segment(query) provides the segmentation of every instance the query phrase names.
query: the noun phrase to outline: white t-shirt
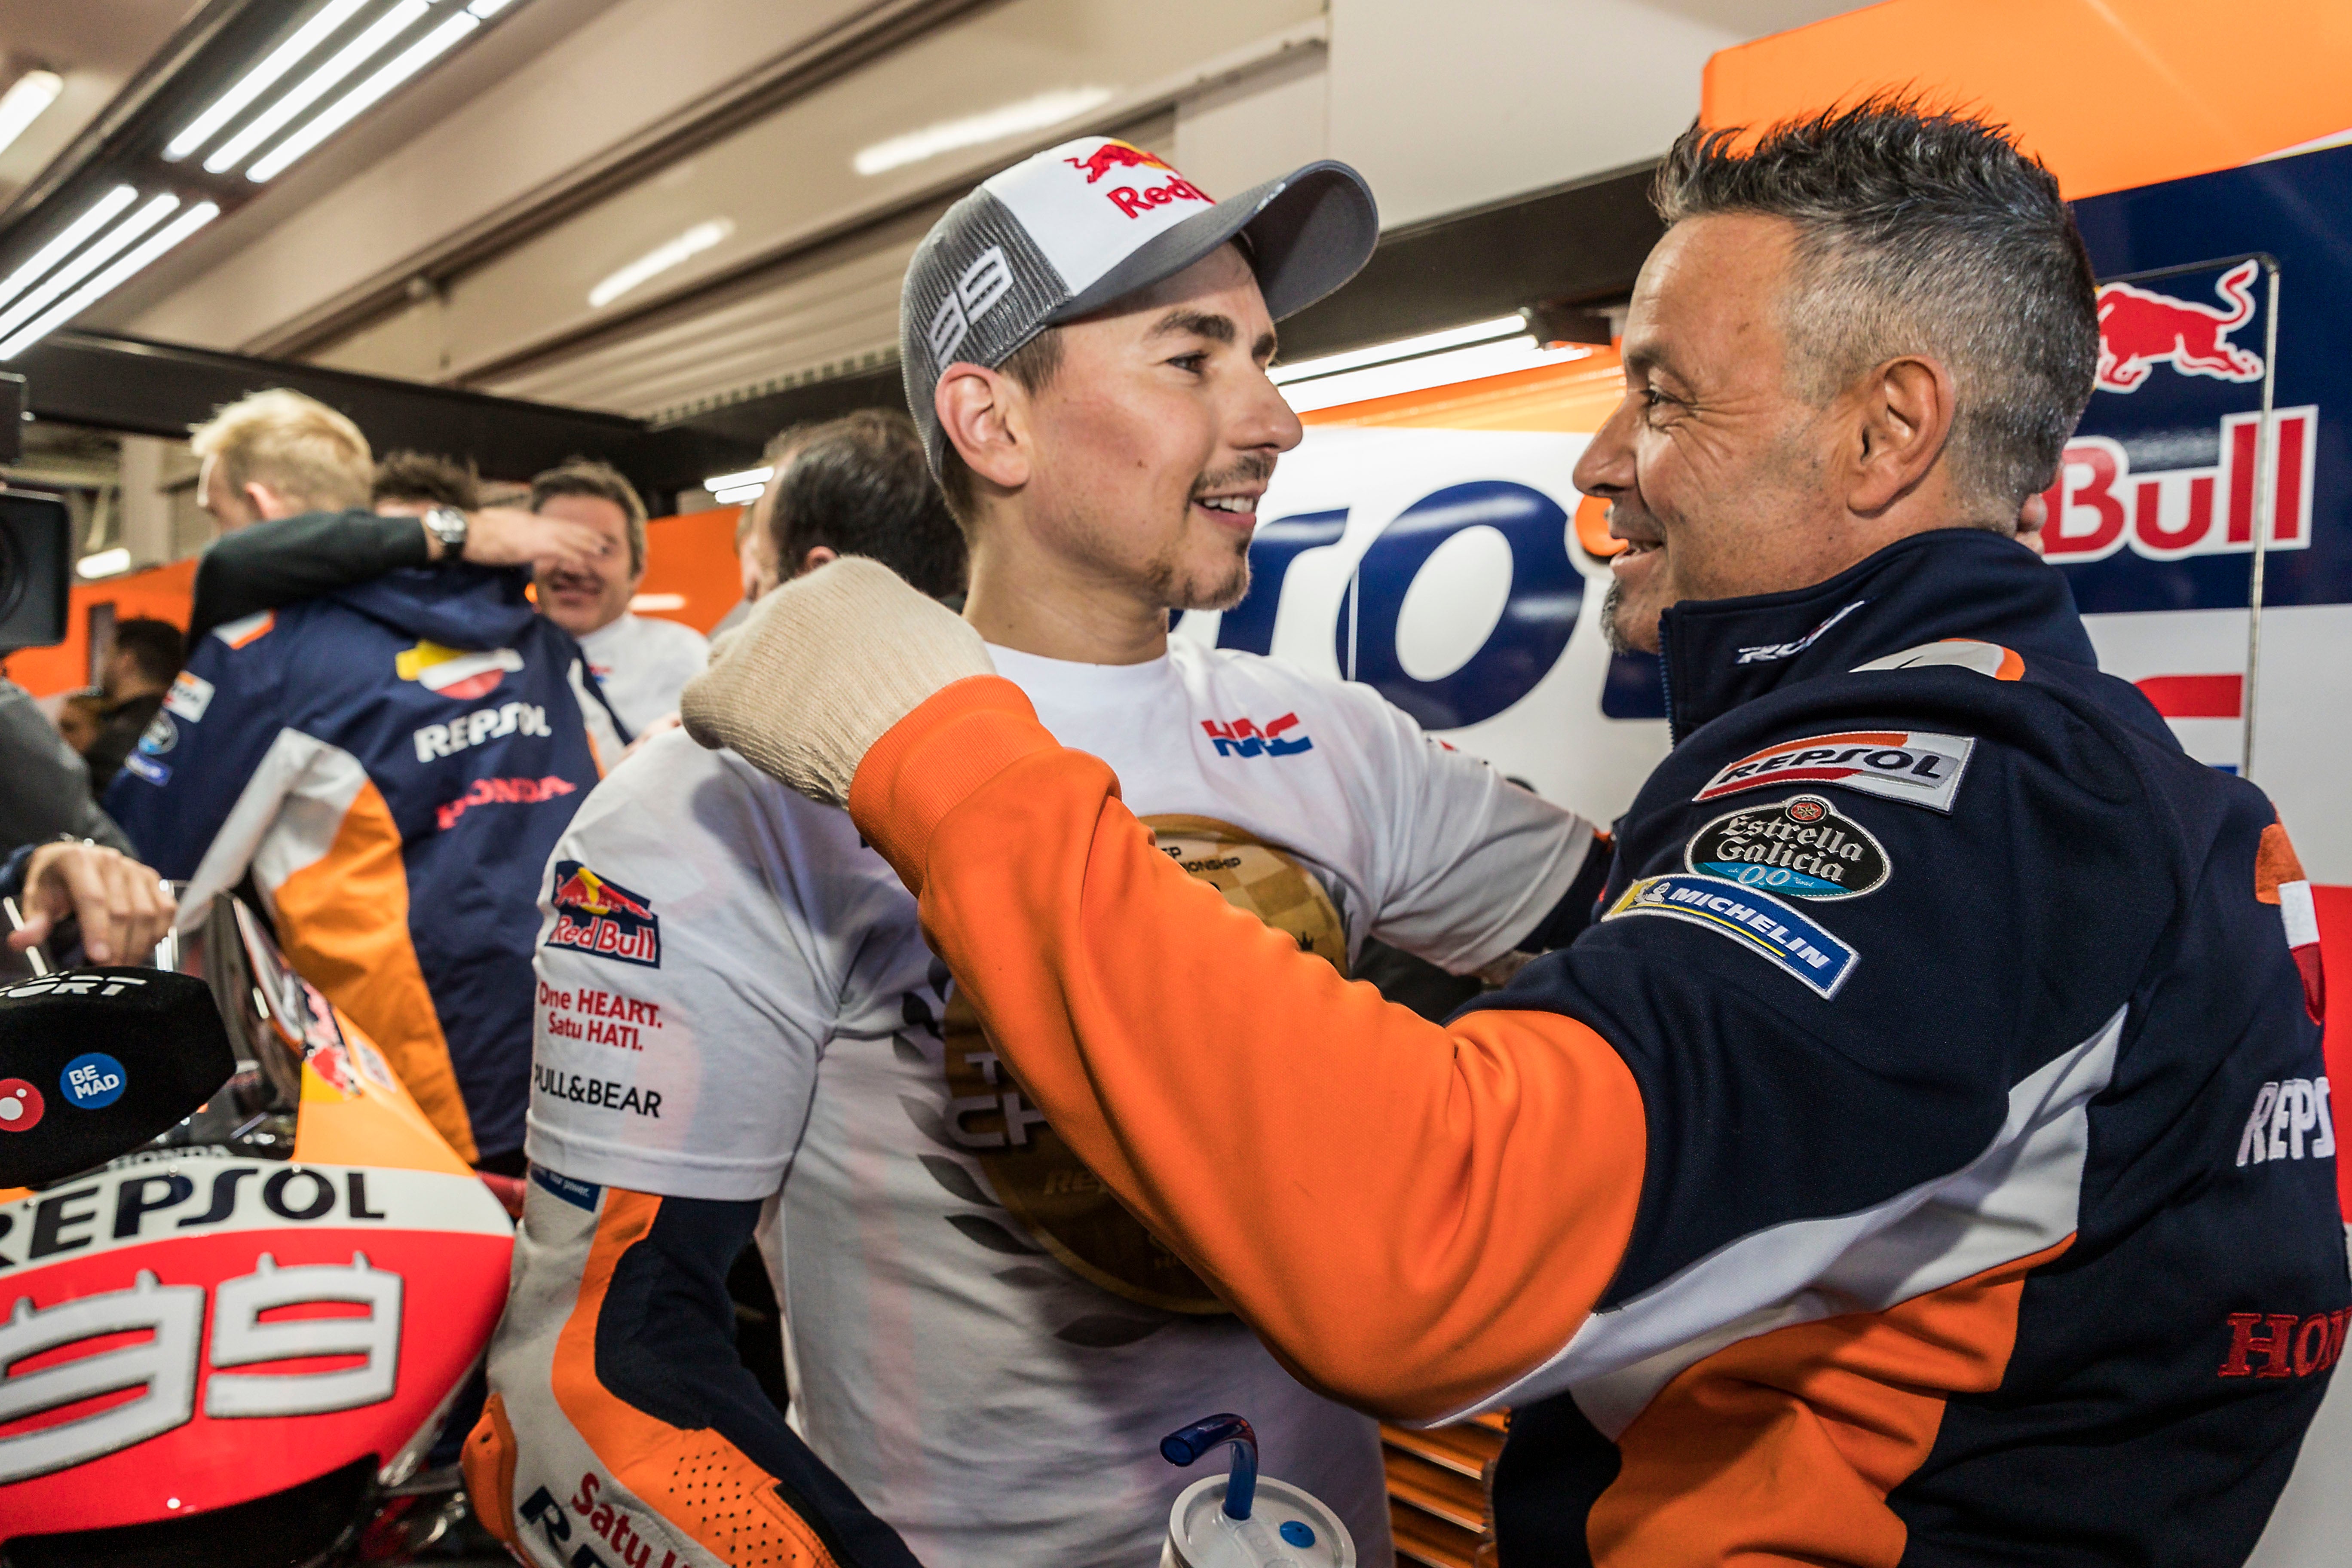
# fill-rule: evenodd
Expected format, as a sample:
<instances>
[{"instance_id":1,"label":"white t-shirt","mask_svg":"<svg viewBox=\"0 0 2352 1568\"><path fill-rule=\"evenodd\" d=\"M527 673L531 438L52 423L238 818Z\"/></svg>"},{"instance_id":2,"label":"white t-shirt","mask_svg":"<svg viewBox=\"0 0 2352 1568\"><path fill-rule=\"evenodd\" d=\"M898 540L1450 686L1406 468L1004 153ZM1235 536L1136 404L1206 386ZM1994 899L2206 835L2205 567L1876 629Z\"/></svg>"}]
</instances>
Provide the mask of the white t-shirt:
<instances>
[{"instance_id":1,"label":"white t-shirt","mask_svg":"<svg viewBox=\"0 0 2352 1568\"><path fill-rule=\"evenodd\" d=\"M530 1157L576 1179L668 1194L736 1200L782 1194L761 1233L783 1302L795 1426L929 1568L996 1568L1013 1562L1129 1568L1155 1561L1171 1500L1196 1475L1160 1459L1158 1439L1195 1418L1230 1408L1255 1424L1266 1472L1307 1488L1346 1519L1369 1568L1391 1558L1376 1424L1307 1391L1099 1186L1005 1078L919 931L914 900L848 819L679 734L661 735L593 792L558 847L541 951ZM1313 678L1266 659L1177 642L1165 658L1132 668L1076 665L992 649L1055 735L1111 763L1128 801L1189 869L1332 958L1374 935L1460 972L1500 957L1562 899L1593 842L1591 826L1427 737L1369 688Z\"/></svg>"},{"instance_id":2,"label":"white t-shirt","mask_svg":"<svg viewBox=\"0 0 2352 1568\"><path fill-rule=\"evenodd\" d=\"M665 619L642 617L627 612L578 640L605 696L632 736L640 735L656 721L677 710L682 686L703 669L708 657L708 639L687 626Z\"/></svg>"}]
</instances>

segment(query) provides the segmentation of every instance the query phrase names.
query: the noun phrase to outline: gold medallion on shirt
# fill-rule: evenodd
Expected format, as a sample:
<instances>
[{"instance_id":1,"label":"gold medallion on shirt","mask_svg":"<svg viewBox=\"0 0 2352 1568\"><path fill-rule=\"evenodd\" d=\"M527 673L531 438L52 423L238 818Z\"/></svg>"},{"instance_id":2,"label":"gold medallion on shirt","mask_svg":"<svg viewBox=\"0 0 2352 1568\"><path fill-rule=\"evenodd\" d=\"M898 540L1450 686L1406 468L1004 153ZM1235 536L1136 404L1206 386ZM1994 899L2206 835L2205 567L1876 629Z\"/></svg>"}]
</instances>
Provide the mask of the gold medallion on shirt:
<instances>
[{"instance_id":1,"label":"gold medallion on shirt","mask_svg":"<svg viewBox=\"0 0 2352 1568\"><path fill-rule=\"evenodd\" d=\"M999 1198L1038 1244L1081 1277L1128 1300L1179 1312L1214 1313L1229 1310L1199 1278L1124 1207L1031 1105L987 1041L972 1008L958 988L949 998L942 1021L950 1126L959 1143L978 1160ZM1160 847L1193 877L1216 888L1232 905L1251 913L1347 973L1347 938L1341 915L1323 884L1296 858L1229 824L1201 816L1171 815L1142 818Z\"/></svg>"}]
</instances>

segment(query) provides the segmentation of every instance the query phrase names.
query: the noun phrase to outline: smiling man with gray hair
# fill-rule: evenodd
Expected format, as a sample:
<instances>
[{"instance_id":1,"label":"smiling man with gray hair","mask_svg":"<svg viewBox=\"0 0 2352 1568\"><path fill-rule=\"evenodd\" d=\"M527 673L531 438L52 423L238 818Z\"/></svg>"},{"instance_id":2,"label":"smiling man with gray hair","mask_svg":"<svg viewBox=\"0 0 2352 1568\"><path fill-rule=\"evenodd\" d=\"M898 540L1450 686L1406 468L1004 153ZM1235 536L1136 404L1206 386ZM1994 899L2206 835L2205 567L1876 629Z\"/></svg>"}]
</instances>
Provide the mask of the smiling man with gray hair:
<instances>
[{"instance_id":1,"label":"smiling man with gray hair","mask_svg":"<svg viewBox=\"0 0 2352 1568\"><path fill-rule=\"evenodd\" d=\"M1224 908L1153 851L1108 763L1059 746L968 631L870 565L845 561L782 591L733 656L687 691L687 725L849 812L919 897L925 928L1025 1091L1101 1181L1306 1379L1352 1404L1417 1421L1513 1407L1492 1493L1505 1563L2237 1563L2251 1551L2293 1464L2351 1321L2310 889L2263 793L2191 760L2132 686L2101 673L2063 577L2015 541L2091 388L2096 344L2091 271L2053 178L1994 125L1881 100L1742 138L1693 131L1668 159L1658 194L1670 227L1641 272L1623 338L1628 391L1578 470L1621 537L1614 633L1664 658L1675 744L1623 817L1602 920L1444 1027L1388 1005ZM859 637L922 649L880 679L849 651ZM827 694L782 707L762 689Z\"/></svg>"}]
</instances>

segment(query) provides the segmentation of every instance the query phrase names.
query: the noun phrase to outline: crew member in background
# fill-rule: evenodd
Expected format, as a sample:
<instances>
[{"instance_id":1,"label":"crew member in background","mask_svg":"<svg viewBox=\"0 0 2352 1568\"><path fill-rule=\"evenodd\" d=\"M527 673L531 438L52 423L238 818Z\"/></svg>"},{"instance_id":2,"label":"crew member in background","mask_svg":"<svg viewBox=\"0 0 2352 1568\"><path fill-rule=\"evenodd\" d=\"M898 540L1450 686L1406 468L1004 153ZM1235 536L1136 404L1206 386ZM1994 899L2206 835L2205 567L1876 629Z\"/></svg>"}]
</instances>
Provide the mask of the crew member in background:
<instances>
[{"instance_id":1,"label":"crew member in background","mask_svg":"<svg viewBox=\"0 0 2352 1568\"><path fill-rule=\"evenodd\" d=\"M531 511L593 528L612 547L600 556L551 566L536 576L540 611L576 637L625 729L633 736L677 710L678 691L705 664L709 644L699 633L676 621L635 616L628 607L646 571L646 513L631 482L608 464L576 458L534 477L529 500Z\"/></svg>"},{"instance_id":2,"label":"crew member in background","mask_svg":"<svg viewBox=\"0 0 2352 1568\"><path fill-rule=\"evenodd\" d=\"M100 723L97 734L82 754L89 768L92 789L101 795L135 747L147 735L183 662L184 645L181 630L168 622L149 618L135 618L120 622L114 626L112 647L101 671Z\"/></svg>"},{"instance_id":3,"label":"crew member in background","mask_svg":"<svg viewBox=\"0 0 2352 1568\"><path fill-rule=\"evenodd\" d=\"M377 515L425 518L436 508L448 508L466 512L478 511L483 506L481 483L474 467L446 457L404 450L386 455L376 463L371 489L373 509Z\"/></svg>"},{"instance_id":4,"label":"crew member in background","mask_svg":"<svg viewBox=\"0 0 2352 1568\"><path fill-rule=\"evenodd\" d=\"M904 1544L811 1455L741 1363L726 1279L783 1174L768 1152L793 1143L819 1047L836 1031L887 1037L923 967L910 924L877 940L864 911L909 907L886 866L856 847L842 814L815 807L734 757L704 750L673 727L647 737L587 804L558 847L548 890L551 924L539 960L543 1011L535 1068L534 1156L509 1307L490 1354L491 1406L467 1446L467 1472L478 1516L533 1563L571 1563L569 1539L537 1499L573 1499L592 1476L596 1500L627 1518L634 1535L695 1565L822 1561L814 1542L844 1568L912 1563ZM867 412L799 431L798 455L775 472L757 515L798 519L798 530L767 542L761 557L819 566L843 550L871 556L934 595L961 593L964 543L932 483L915 429L904 414ZM713 1468L758 1490L773 1482L788 1510L760 1512L749 1532L714 1531L678 1494ZM704 1073L676 1071L621 1087L615 1052L708 1058ZM738 959L747 931L761 932L759 964ZM764 944L790 941L799 958L772 963ZM773 1257L774 1220L761 1238Z\"/></svg>"},{"instance_id":5,"label":"crew member in background","mask_svg":"<svg viewBox=\"0 0 2352 1568\"><path fill-rule=\"evenodd\" d=\"M605 784L558 849L542 973L527 1226L562 1226L574 1267L637 1236L651 1193L734 1205L740 1237L782 1184L774 1224L796 1429L933 1568L1150 1563L1185 1477L1160 1458L1159 1439L1203 1414L1240 1410L1255 1424L1268 1471L1307 1488L1344 1516L1370 1568L1391 1559L1377 1426L1296 1384L1200 1278L1147 1236L1027 1101L921 938L912 898L842 813L759 788L746 763L666 735ZM871 414L803 447L775 484L778 558L795 572L829 555L908 554L878 544L935 475L971 552L967 616L1063 740L1111 760L1165 852L1341 973L1371 934L1466 972L1582 924L1606 861L1590 826L1431 740L1370 689L1168 637L1169 612L1241 599L1258 497L1301 427L1265 375L1276 315L1301 309L1352 275L1375 240L1374 204L1352 170L1317 163L1218 205L1146 152L1091 137L1015 165L949 211L916 254L902 292L902 351L917 426ZM518 1426L517 1495L556 1479L576 1450ZM881 679L915 650L857 636L858 654ZM944 527L919 581L934 595L952 587ZM777 689L782 707L824 696ZM764 605L734 640L759 636Z\"/></svg>"},{"instance_id":6,"label":"crew member in background","mask_svg":"<svg viewBox=\"0 0 2352 1568\"><path fill-rule=\"evenodd\" d=\"M1491 1490L1504 1564L2242 1563L2257 1543L2343 1347L2347 1281L2312 891L2263 792L2193 760L2135 688L2101 671L2063 578L2015 541L2091 392L2099 341L2091 268L2053 178L1985 122L1883 98L1762 132L1692 130L1657 181L1665 234L1640 272L1622 339L1627 395L1579 460L1579 487L1610 502L1612 641L1662 656L1675 744L1622 820L1604 918L1445 1027L1385 1005L1219 908L1154 853L1118 793L1149 808L1126 761L1062 750L965 628L869 565L848 560L779 591L686 702L687 726L834 800L919 891L926 931L996 1030L1003 1066L1108 1185L1316 1384L1359 1405L1420 1421L1512 1407Z\"/></svg>"},{"instance_id":7,"label":"crew member in background","mask_svg":"<svg viewBox=\"0 0 2352 1568\"><path fill-rule=\"evenodd\" d=\"M459 1153L488 1169L519 1173L529 1069L530 983L537 879L556 837L620 744L572 638L531 610L522 573L461 563L400 568L325 595L218 626L198 645L162 710L167 727L128 764L107 801L132 840L164 876L190 880L193 904L252 875L289 959L383 1047L419 1103ZM373 465L365 438L344 416L294 393L272 389L230 405L194 434L203 502L224 531L299 512L362 509L369 501Z\"/></svg>"}]
</instances>

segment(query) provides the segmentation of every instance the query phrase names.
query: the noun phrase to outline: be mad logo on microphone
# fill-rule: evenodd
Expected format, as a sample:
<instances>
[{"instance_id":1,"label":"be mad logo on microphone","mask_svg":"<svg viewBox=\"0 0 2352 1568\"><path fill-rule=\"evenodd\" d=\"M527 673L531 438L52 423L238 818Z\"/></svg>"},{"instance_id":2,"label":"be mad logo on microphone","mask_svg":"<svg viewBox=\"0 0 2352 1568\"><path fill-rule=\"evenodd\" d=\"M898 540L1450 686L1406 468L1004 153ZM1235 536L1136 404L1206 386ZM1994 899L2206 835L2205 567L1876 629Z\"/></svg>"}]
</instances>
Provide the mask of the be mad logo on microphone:
<instances>
[{"instance_id":1,"label":"be mad logo on microphone","mask_svg":"<svg viewBox=\"0 0 2352 1568\"><path fill-rule=\"evenodd\" d=\"M121 1097L128 1079L120 1060L105 1053L91 1052L76 1058L68 1063L60 1076L60 1089L68 1103L83 1110L97 1110L111 1105Z\"/></svg>"}]
</instances>

